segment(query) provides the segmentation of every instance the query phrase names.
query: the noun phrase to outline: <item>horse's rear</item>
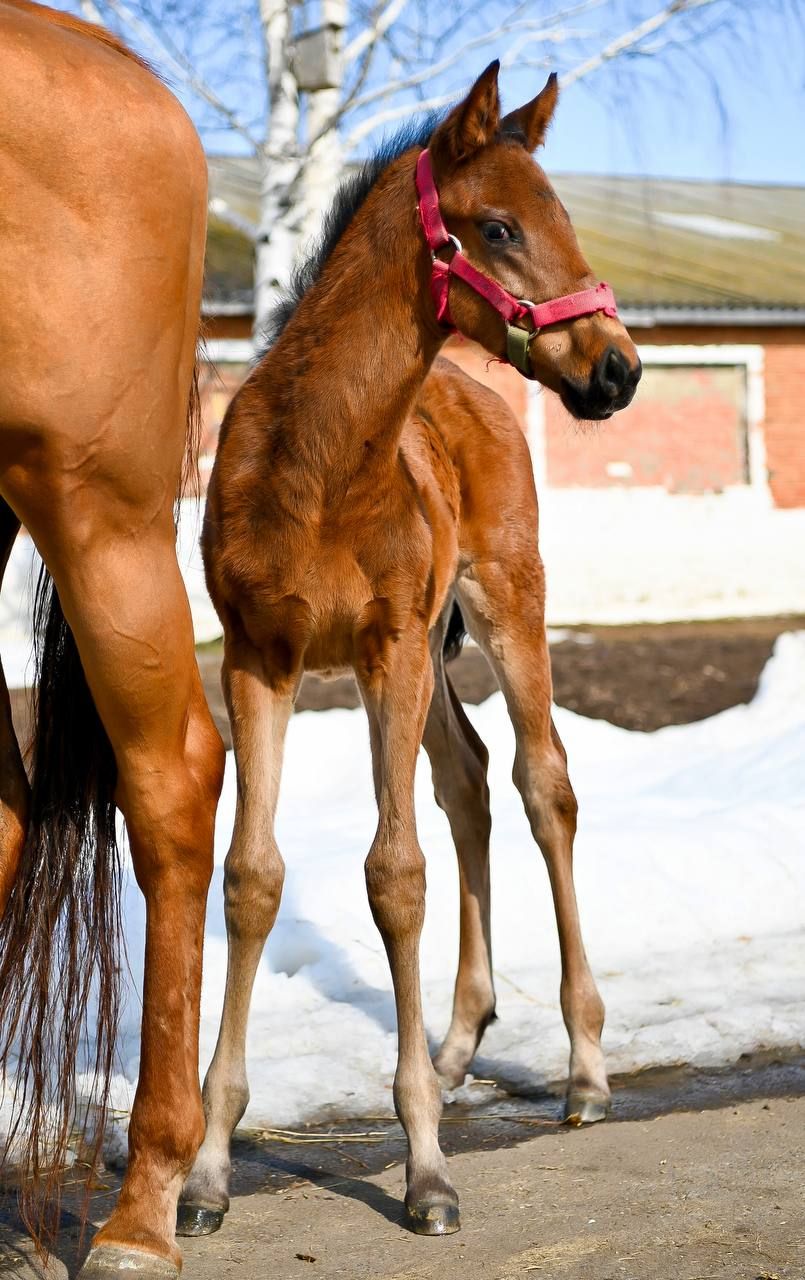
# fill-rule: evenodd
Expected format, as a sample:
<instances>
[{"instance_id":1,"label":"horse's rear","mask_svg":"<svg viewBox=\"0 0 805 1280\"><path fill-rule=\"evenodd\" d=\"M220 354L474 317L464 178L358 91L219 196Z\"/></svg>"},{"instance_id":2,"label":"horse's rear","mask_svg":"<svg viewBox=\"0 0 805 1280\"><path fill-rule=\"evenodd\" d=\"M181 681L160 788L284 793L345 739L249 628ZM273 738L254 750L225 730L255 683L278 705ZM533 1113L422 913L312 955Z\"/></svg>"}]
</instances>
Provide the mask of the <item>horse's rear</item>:
<instances>
[{"instance_id":1,"label":"horse's rear","mask_svg":"<svg viewBox=\"0 0 805 1280\"><path fill-rule=\"evenodd\" d=\"M140 1083L131 1119L129 1172L117 1207L98 1238L85 1273L98 1276L133 1268L145 1276L177 1274L174 1228L177 1190L204 1130L197 1076L198 1007L204 906L211 867L212 827L222 765L222 749L206 708L194 657L191 617L175 553L173 511L188 441L206 226L206 165L196 133L179 104L148 69L107 34L38 6L0 0L0 119L9 123L0 136L0 292L5 304L0 315L0 532L3 563L22 520L35 541L56 586L42 619L44 683L34 750L34 776L29 797L8 713L2 722L3 810L0 831L0 1052L6 1060L16 1037L26 1089L20 1121L29 1143L23 1170L41 1167L43 1141L52 1160L63 1148L86 1000L93 982L99 985L106 1046L96 1065L104 1077L114 1036L118 872L114 848L114 800L126 816L134 866L148 911ZM68 998L61 1044L52 1037L64 992Z\"/></svg>"}]
</instances>

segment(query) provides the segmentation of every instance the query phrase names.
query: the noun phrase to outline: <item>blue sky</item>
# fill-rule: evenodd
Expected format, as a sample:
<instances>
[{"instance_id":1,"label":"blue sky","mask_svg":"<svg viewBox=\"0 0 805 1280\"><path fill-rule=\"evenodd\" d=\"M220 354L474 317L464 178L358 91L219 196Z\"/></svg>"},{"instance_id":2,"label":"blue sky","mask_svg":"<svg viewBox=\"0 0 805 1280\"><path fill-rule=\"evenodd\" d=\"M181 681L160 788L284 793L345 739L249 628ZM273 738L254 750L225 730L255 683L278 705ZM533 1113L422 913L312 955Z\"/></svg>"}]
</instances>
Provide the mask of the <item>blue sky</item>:
<instances>
[{"instance_id":1,"label":"blue sky","mask_svg":"<svg viewBox=\"0 0 805 1280\"><path fill-rule=\"evenodd\" d=\"M664 176L805 184L805 4L800 1L783 13L770 6L756 39L715 40L707 55L708 75L689 67L689 78L676 75L680 64L673 70L656 70L637 90L635 73L630 71L618 104L619 84L623 77L615 66L595 79L571 85L563 99L543 156L547 167L555 171L630 173L651 173Z\"/></svg>"},{"instance_id":2,"label":"blue sky","mask_svg":"<svg viewBox=\"0 0 805 1280\"><path fill-rule=\"evenodd\" d=\"M805 0L718 0L683 19L707 37L650 58L621 58L566 90L544 154L545 167L554 172L642 173L684 178L805 184ZM169 23L170 34L213 81L216 89L242 117L259 118L261 94L259 45L233 33L254 27L255 0L228 0L226 8L210 0L201 23ZM576 21L593 32L589 44L555 46L555 66L560 72L661 7L666 0L594 0ZM450 7L434 4L426 10L430 56L436 59L507 15L505 0L489 0L481 7L472 0L454 0ZM475 50L430 87L428 92L459 93L495 54L506 50L505 36L500 45ZM529 98L545 79L544 70L504 71L501 83L507 108ZM538 18L571 4L575 0L529 0L527 14ZM236 138L219 133L202 132L210 151L241 149ZM305 26L317 24L319 0L304 0ZM367 88L394 72L382 57ZM184 98L199 126L205 115L198 103ZM166 13L172 5L148 0L152 13ZM75 10L78 0L54 0ZM443 42L440 38L448 23L453 30ZM239 27L235 14L249 15ZM153 58L153 50L140 44L141 50ZM183 0L171 0L180 11Z\"/></svg>"}]
</instances>

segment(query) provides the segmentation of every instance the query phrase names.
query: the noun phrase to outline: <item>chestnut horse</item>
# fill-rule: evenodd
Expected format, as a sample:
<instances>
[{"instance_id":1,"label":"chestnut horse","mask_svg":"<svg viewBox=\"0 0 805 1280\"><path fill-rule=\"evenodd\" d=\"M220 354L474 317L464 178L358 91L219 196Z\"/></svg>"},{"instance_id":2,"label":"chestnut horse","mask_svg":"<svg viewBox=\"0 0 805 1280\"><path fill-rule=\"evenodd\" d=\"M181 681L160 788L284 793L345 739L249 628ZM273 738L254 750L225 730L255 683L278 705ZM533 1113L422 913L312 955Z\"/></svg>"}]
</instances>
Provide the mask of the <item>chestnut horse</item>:
<instances>
[{"instance_id":1,"label":"chestnut horse","mask_svg":"<svg viewBox=\"0 0 805 1280\"><path fill-rule=\"evenodd\" d=\"M380 823L365 865L370 905L389 957L397 1006L400 1052L393 1097L408 1140L406 1221L415 1232L434 1235L458 1229L458 1204L439 1145L440 1087L428 1054L420 998L418 947L424 911L425 873L414 820L413 772L423 733L439 800L449 816L460 860L462 938L453 1021L435 1067L450 1085L462 1080L494 1007L489 947L487 757L443 669L442 646L454 595L499 677L518 738L514 775L551 875L563 960L562 1006L571 1041L568 1112L583 1120L602 1116L609 1092L599 1041L604 1012L584 954L570 868L577 810L561 745L551 720L551 682L543 613L543 580L536 539L536 502L525 443L500 399L436 357L448 330L438 317L558 392L576 416L604 418L630 401L641 370L635 348L617 318L608 286L595 286L564 209L530 153L541 143L557 99L555 76L531 103L501 120L495 62L443 123L384 151L336 202L318 259L302 271L294 299L281 310L271 348L239 391L225 418L208 497L203 542L208 584L225 631L224 681L237 759L239 801L224 879L229 961L220 1035L204 1088L207 1134L179 1204L179 1233L203 1234L219 1227L228 1204L229 1139L246 1106L245 1038L252 981L280 902L284 867L272 830L286 728L303 671L354 669L369 719Z\"/></svg>"},{"instance_id":2,"label":"chestnut horse","mask_svg":"<svg viewBox=\"0 0 805 1280\"><path fill-rule=\"evenodd\" d=\"M89 1064L102 1112L113 1060L118 996L120 867L115 838L115 804L125 816L135 874L147 904L147 925L140 1078L131 1118L129 1167L116 1208L95 1240L81 1277L179 1275L174 1225L178 1192L204 1132L198 1073L199 995L204 914L212 863L213 822L223 771L223 748L207 708L195 660L190 612L175 552L173 508L197 416L194 373L206 231L206 163L197 135L181 106L144 64L106 32L25 0L0 0L0 298L0 523L2 568L23 521L50 572L38 595L40 685L30 787L14 733L6 684L2 679L0 814L0 1069L16 1093L14 1159L23 1178L28 1222L41 1239L45 1224L30 1196L44 1182L55 1195L75 1106L75 1082L86 1034L98 1046Z\"/></svg>"}]
</instances>

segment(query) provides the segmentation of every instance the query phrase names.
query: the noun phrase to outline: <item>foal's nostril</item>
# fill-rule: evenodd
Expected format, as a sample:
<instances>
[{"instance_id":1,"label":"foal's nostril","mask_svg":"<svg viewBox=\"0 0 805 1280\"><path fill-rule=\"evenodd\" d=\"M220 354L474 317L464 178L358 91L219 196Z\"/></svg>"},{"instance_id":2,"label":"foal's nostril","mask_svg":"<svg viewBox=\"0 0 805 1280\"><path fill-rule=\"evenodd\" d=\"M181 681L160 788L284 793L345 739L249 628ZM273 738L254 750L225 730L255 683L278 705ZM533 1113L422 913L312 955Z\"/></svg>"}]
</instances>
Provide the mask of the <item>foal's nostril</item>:
<instances>
[{"instance_id":1,"label":"foal's nostril","mask_svg":"<svg viewBox=\"0 0 805 1280\"><path fill-rule=\"evenodd\" d=\"M630 377L630 370L625 358L619 350L614 346L607 349L598 366L597 379L600 390L609 398L613 399L620 395L625 388Z\"/></svg>"}]
</instances>

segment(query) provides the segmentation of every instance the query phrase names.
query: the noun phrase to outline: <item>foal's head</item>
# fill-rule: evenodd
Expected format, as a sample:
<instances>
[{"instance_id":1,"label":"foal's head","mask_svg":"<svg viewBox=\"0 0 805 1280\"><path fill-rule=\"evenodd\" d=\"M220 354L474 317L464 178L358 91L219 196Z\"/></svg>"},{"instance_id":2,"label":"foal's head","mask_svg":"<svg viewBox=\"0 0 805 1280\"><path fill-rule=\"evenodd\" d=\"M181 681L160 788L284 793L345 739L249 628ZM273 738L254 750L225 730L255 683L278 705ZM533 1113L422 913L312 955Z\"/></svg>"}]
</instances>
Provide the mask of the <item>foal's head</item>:
<instances>
[{"instance_id":1,"label":"foal's head","mask_svg":"<svg viewBox=\"0 0 805 1280\"><path fill-rule=\"evenodd\" d=\"M556 76L551 76L542 92L520 109L502 118L498 90L498 63L494 63L481 75L467 96L434 131L429 148L442 216L448 231L460 241L471 263L517 298L540 303L588 289L597 282L581 252L568 215L532 153L542 143L556 105L558 90ZM529 341L526 360L532 376L559 394L567 408L578 418L606 418L630 402L642 372L637 351L619 319L599 311L545 327ZM500 315L462 280L451 278L449 304L454 327L498 356L506 355L506 327Z\"/></svg>"}]
</instances>

